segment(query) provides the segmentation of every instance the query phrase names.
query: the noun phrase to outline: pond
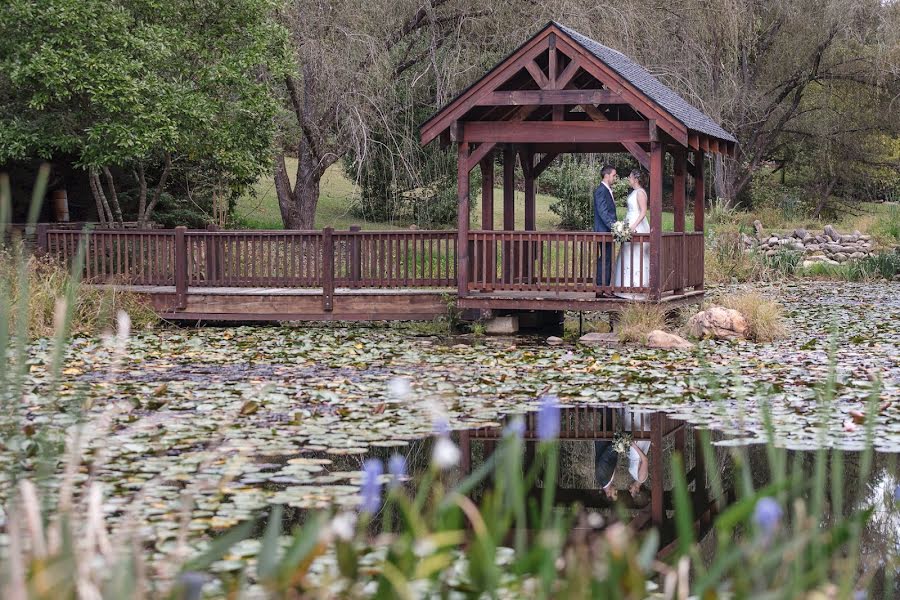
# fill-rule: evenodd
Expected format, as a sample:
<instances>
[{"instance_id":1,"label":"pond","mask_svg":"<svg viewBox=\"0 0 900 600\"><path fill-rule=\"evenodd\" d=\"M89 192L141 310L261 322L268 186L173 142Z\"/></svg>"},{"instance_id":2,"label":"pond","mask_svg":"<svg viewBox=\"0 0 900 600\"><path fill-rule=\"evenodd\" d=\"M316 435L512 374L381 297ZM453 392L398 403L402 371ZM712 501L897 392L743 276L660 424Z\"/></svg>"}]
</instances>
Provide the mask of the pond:
<instances>
[{"instance_id":1,"label":"pond","mask_svg":"<svg viewBox=\"0 0 900 600\"><path fill-rule=\"evenodd\" d=\"M445 338L404 326L168 328L132 335L124 349L101 339L76 338L67 358L59 397L47 394L48 343L37 344L31 353L30 390L22 402L22 431L59 439L65 428L88 415L84 455L74 482L103 481L106 489L105 511L111 526L137 522L154 558L161 561L174 550L184 496L194 499L187 517L193 541L199 542L279 502L298 509L357 505L361 461L370 454L421 453L438 419L457 431L489 430L511 414L534 411L542 395L555 394L563 405L594 409L623 404L646 413L664 411L666 421L701 425L717 432L719 445L745 446L764 442L767 420L777 445L799 451L824 448L858 451L870 434L880 460L888 461L900 448L900 288L899 284L836 284L794 283L755 288L782 301L790 328L789 338L770 344L704 341L695 352L669 352L628 346L613 349L568 345L549 347L541 339ZM11 465L9 453L0 452L3 473ZM473 462L482 442L472 437Z\"/></svg>"}]
</instances>

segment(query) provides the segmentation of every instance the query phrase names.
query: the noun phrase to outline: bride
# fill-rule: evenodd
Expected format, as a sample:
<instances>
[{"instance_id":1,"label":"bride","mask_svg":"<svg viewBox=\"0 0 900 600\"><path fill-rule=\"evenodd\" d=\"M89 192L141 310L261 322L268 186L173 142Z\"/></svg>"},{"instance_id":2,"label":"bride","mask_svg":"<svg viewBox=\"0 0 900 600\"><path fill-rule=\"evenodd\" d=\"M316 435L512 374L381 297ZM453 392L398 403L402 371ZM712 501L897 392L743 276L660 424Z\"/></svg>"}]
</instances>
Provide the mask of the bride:
<instances>
[{"instance_id":1,"label":"bride","mask_svg":"<svg viewBox=\"0 0 900 600\"><path fill-rule=\"evenodd\" d=\"M623 242L613 270L614 277L613 285L617 287L647 287L649 283L649 243L645 242L639 243ZM651 232L647 218L648 196L642 182L643 176L640 170L636 169L631 171L627 180L633 190L626 200L627 212L625 219L633 233L644 234ZM644 299L646 294L624 293L617 293L616 296L629 299Z\"/></svg>"}]
</instances>

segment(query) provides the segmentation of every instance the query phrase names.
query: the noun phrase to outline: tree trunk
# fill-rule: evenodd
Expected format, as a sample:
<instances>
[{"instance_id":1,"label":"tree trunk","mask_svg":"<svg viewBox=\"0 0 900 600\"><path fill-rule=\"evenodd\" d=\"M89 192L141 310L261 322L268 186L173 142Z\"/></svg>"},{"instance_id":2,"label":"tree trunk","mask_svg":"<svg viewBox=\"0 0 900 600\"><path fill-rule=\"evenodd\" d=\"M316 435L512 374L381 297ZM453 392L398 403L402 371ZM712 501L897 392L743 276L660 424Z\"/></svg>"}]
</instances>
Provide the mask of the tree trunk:
<instances>
[{"instance_id":1,"label":"tree trunk","mask_svg":"<svg viewBox=\"0 0 900 600\"><path fill-rule=\"evenodd\" d=\"M285 229L311 230L315 228L315 216L320 193L320 183L325 170L336 161L337 157L321 160L317 159L308 148L308 144L302 144L298 155L298 164L295 183L292 187L289 179L283 154L276 155L274 174L280 211Z\"/></svg>"}]
</instances>

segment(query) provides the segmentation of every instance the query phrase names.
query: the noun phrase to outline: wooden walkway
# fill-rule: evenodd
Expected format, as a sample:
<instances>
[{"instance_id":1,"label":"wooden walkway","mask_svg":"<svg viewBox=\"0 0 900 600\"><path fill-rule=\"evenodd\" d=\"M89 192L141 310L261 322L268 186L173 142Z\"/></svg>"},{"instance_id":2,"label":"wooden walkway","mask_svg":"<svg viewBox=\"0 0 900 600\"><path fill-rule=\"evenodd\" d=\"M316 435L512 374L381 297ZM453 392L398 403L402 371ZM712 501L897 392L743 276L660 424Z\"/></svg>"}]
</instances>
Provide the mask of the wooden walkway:
<instances>
[{"instance_id":1,"label":"wooden walkway","mask_svg":"<svg viewBox=\"0 0 900 600\"><path fill-rule=\"evenodd\" d=\"M146 296L163 319L196 321L326 321L429 320L448 313L452 305L477 317L489 317L497 311L614 311L641 300L675 305L703 298L703 233L664 233L658 287L648 286L643 260L629 275L604 273L605 257L614 266L619 249L608 234L589 232L470 232L468 280L462 292L459 285L460 261L456 231L400 231L380 232L344 231L270 231L164 230L99 230L91 231L37 229L37 249L81 270L83 281L97 285L111 285ZM641 239L633 242L642 256L648 242ZM630 293L644 300L617 296ZM598 285L598 278L611 282Z\"/></svg>"}]
</instances>

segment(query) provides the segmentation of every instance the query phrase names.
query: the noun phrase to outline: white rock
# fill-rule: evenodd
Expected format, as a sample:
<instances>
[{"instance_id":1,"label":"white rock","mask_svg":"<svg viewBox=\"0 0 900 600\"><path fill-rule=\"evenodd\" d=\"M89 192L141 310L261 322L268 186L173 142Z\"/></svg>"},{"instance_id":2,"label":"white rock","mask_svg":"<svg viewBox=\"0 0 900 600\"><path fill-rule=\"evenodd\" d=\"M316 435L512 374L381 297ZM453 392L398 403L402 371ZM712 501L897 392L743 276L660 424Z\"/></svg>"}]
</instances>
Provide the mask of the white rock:
<instances>
[{"instance_id":1,"label":"white rock","mask_svg":"<svg viewBox=\"0 0 900 600\"><path fill-rule=\"evenodd\" d=\"M646 345L651 348L668 349L678 349L685 350L695 348L694 344L676 335L659 330L653 330L648 335Z\"/></svg>"},{"instance_id":2,"label":"white rock","mask_svg":"<svg viewBox=\"0 0 900 600\"><path fill-rule=\"evenodd\" d=\"M719 306L714 306L691 317L687 324L688 330L692 336L700 338L730 339L745 338L749 331L749 326L744 316L734 309L729 309Z\"/></svg>"}]
</instances>

